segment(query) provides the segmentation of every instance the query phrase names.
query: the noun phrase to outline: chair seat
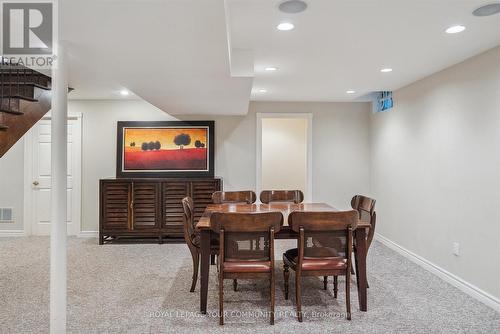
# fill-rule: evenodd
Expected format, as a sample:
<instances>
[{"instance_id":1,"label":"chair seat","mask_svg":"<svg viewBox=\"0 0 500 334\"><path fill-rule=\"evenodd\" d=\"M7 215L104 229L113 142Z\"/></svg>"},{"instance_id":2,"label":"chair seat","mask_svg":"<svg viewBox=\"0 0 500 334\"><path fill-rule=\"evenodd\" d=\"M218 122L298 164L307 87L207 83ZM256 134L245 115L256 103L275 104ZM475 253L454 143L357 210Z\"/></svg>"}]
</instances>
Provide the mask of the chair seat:
<instances>
[{"instance_id":1,"label":"chair seat","mask_svg":"<svg viewBox=\"0 0 500 334\"><path fill-rule=\"evenodd\" d=\"M224 266L223 271L233 273L262 273L271 271L271 261L228 261L224 262Z\"/></svg>"},{"instance_id":2,"label":"chair seat","mask_svg":"<svg viewBox=\"0 0 500 334\"><path fill-rule=\"evenodd\" d=\"M347 268L347 260L343 258L334 257L312 258L307 258L305 256L302 265L302 270L309 270L313 271L320 270L342 270ZM287 261L295 268L297 264L298 254L298 248L287 250L283 255L285 261Z\"/></svg>"}]
</instances>

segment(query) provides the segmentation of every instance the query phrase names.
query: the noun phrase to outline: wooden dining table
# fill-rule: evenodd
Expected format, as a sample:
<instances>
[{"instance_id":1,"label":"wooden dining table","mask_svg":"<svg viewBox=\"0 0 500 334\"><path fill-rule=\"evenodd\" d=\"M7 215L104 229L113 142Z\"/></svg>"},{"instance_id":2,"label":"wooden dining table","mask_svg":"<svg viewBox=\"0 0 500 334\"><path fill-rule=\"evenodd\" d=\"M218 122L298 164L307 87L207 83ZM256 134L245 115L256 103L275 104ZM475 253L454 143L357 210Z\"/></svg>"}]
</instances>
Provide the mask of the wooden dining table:
<instances>
[{"instance_id":1,"label":"wooden dining table","mask_svg":"<svg viewBox=\"0 0 500 334\"><path fill-rule=\"evenodd\" d=\"M282 203L258 204L209 204L195 227L200 231L201 245L201 276L200 309L201 313L205 314L207 310L207 303L210 263L210 255L212 235L210 215L215 212L256 213L275 211L283 213L284 223L280 231L276 233L275 239L298 239L298 234L291 230L288 224L288 217L291 212L296 211L314 212L331 211L340 211L335 208L325 203L303 203L297 204L280 202ZM367 248L366 239L366 228L371 227L368 222L359 221L354 232L354 237L356 245L355 257L357 269L357 282L359 307L361 311L367 311L367 294L366 261Z\"/></svg>"}]
</instances>

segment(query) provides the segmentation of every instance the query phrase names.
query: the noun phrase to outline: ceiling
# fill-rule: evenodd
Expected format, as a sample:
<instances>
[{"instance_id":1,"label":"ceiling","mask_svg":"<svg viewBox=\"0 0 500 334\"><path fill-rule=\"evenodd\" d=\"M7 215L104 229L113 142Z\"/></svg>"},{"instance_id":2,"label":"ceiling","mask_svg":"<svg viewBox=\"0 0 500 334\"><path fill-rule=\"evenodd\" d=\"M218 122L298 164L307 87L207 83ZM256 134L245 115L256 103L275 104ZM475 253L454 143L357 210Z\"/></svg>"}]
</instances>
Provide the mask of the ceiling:
<instances>
[{"instance_id":1,"label":"ceiling","mask_svg":"<svg viewBox=\"0 0 500 334\"><path fill-rule=\"evenodd\" d=\"M189 0L65 0L61 5L62 32L60 37L68 46L70 73L69 84L75 89L69 96L73 99L121 99L120 90L127 89L134 94L127 98L141 98L170 114L243 114L247 112L252 82L252 78L231 77L230 73L224 1Z\"/></svg>"},{"instance_id":2,"label":"ceiling","mask_svg":"<svg viewBox=\"0 0 500 334\"><path fill-rule=\"evenodd\" d=\"M66 0L62 8L62 39L67 42L70 59L70 83L76 90L70 94L76 99L98 99L121 98L119 91L125 88L133 92L132 98L142 98L170 114L246 114L249 100L266 101L365 101L370 91L395 90L500 44L500 14L489 17L473 17L471 12L488 1L482 0L307 0L308 10L298 14L285 14L278 10L279 0ZM468 27L463 33L449 35L443 31L455 23ZM275 26L282 21L292 22L296 28L291 31L278 31ZM381 73L380 68L393 67L392 73ZM279 67L273 72L263 71L266 66ZM355 90L356 94L346 94L346 90Z\"/></svg>"}]
</instances>

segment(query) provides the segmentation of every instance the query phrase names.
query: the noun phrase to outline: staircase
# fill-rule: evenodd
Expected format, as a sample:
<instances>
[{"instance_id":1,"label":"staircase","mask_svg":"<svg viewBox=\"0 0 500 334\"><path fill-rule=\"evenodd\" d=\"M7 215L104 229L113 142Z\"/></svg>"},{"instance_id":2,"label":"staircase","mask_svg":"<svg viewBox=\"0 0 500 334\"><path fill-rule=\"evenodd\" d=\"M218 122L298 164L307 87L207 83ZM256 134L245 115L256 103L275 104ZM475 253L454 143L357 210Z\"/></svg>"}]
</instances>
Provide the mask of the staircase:
<instances>
[{"instance_id":1,"label":"staircase","mask_svg":"<svg viewBox=\"0 0 500 334\"><path fill-rule=\"evenodd\" d=\"M51 109L51 78L41 73L17 64L11 63L6 63L0 64L0 158L38 121Z\"/></svg>"}]
</instances>

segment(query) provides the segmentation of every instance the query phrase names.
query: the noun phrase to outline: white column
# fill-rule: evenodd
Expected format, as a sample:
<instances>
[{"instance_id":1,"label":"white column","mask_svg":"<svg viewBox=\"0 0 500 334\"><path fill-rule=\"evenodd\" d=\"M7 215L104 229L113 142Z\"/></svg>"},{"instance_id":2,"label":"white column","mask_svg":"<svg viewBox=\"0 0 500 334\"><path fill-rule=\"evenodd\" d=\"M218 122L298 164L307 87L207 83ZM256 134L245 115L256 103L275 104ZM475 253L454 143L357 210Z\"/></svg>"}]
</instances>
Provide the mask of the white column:
<instances>
[{"instance_id":1,"label":"white column","mask_svg":"<svg viewBox=\"0 0 500 334\"><path fill-rule=\"evenodd\" d=\"M60 44L57 50L56 65L52 71L52 105L51 114L52 118L51 127L51 211L50 260L50 333L56 334L65 333L66 329L67 287L67 225L66 220L67 202L67 105L68 86L66 61L64 49Z\"/></svg>"}]
</instances>

